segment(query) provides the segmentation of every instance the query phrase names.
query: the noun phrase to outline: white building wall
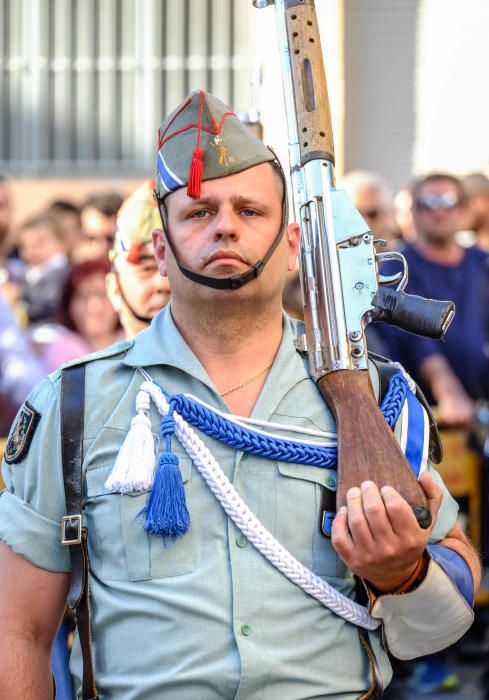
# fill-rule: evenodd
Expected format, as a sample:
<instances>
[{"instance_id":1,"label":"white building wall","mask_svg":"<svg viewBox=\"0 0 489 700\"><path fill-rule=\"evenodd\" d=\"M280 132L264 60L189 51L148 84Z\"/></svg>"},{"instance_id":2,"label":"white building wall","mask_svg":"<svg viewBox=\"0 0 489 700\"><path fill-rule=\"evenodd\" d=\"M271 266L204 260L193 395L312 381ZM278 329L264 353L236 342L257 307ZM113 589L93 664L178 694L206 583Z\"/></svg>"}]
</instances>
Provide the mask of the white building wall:
<instances>
[{"instance_id":1,"label":"white building wall","mask_svg":"<svg viewBox=\"0 0 489 700\"><path fill-rule=\"evenodd\" d=\"M461 173L475 169L489 170L489 2L485 0L421 0L418 18L418 33L416 49L416 72L415 89L416 111L415 136L413 151L413 166L416 173L440 168Z\"/></svg>"}]
</instances>

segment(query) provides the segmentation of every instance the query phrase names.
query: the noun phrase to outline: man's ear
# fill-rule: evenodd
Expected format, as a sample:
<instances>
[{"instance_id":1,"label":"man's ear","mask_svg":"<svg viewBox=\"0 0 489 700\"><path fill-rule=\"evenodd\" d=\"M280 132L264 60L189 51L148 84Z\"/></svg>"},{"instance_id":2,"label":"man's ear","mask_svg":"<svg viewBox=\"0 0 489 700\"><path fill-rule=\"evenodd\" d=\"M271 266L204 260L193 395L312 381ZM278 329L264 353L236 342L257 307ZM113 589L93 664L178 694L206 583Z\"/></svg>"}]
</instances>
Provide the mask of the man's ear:
<instances>
[{"instance_id":1,"label":"man's ear","mask_svg":"<svg viewBox=\"0 0 489 700\"><path fill-rule=\"evenodd\" d=\"M165 277L167 276L166 255L166 245L165 234L163 229L154 229L152 233L152 237L155 257L160 274Z\"/></svg>"},{"instance_id":2,"label":"man's ear","mask_svg":"<svg viewBox=\"0 0 489 700\"><path fill-rule=\"evenodd\" d=\"M300 236L300 228L299 224L295 223L290 223L287 228L287 236L289 247L289 257L287 270L290 272L295 269L296 265L297 258L299 250Z\"/></svg>"},{"instance_id":3,"label":"man's ear","mask_svg":"<svg viewBox=\"0 0 489 700\"><path fill-rule=\"evenodd\" d=\"M107 295L114 309L118 313L120 313L122 306L122 299L120 291L119 280L117 276L114 272L107 273L105 278Z\"/></svg>"}]
</instances>

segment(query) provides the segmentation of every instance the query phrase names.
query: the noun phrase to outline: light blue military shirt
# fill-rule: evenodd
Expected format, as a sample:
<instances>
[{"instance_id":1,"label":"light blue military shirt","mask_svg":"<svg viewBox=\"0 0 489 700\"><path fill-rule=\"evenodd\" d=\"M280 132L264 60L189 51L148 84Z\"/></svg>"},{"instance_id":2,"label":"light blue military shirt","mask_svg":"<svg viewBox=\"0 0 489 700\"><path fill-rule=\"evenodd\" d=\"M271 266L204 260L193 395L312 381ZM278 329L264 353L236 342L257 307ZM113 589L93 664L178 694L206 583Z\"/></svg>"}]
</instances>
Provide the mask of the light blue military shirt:
<instances>
[{"instance_id":1,"label":"light blue military shirt","mask_svg":"<svg viewBox=\"0 0 489 700\"><path fill-rule=\"evenodd\" d=\"M143 368L170 393L190 392L223 411L228 409L204 369L180 335L167 306L134 341L123 342L97 354L87 363L84 450L84 524L89 528L94 660L100 697L121 700L277 700L303 700L310 698L353 700L370 688L370 669L355 627L328 610L277 571L246 539L227 516L175 438L171 447L179 458L191 520L190 531L173 542L145 533L140 515L148 493L122 495L109 492L104 485L135 412L135 398L143 379L137 367ZM318 528L322 487L334 488L335 472L310 466L277 462L240 452L200 434L243 499L270 532L301 562L345 594L353 597L354 579ZM68 551L60 544L60 521L65 512L61 462L59 408L60 372L44 380L30 395L29 404L42 415L24 460L2 466L6 489L0 496L0 539L38 566L57 572L70 570ZM293 343L295 324L285 317L283 338L276 359L252 413L254 418L320 430L334 430L333 420ZM456 505L446 492L433 539L441 539L455 523ZM392 674L379 631L369 635L385 684ZM76 641L71 661L75 676L80 677L81 655ZM151 415L154 432L159 432L159 415L153 405Z\"/></svg>"}]
</instances>

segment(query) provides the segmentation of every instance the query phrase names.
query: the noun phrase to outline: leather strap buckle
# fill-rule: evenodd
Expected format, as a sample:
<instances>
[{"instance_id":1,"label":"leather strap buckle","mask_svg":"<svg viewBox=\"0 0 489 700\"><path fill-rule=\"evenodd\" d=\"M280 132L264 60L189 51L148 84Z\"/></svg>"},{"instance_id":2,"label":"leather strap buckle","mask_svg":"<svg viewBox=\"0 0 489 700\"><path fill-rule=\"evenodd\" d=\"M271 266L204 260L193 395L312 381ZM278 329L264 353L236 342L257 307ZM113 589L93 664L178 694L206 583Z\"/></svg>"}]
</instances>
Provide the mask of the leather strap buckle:
<instances>
[{"instance_id":1,"label":"leather strap buckle","mask_svg":"<svg viewBox=\"0 0 489 700\"><path fill-rule=\"evenodd\" d=\"M82 535L82 523L81 514L63 516L61 522L61 543L64 545L76 545L81 543Z\"/></svg>"}]
</instances>

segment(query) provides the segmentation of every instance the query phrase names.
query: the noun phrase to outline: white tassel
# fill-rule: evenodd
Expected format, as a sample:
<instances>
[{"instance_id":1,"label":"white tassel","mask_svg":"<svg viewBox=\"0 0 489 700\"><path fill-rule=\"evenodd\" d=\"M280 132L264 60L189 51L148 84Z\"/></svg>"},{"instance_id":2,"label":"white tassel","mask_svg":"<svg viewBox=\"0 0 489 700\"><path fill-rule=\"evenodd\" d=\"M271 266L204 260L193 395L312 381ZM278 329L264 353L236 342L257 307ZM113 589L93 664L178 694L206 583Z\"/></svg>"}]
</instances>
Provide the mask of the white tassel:
<instances>
[{"instance_id":1,"label":"white tassel","mask_svg":"<svg viewBox=\"0 0 489 700\"><path fill-rule=\"evenodd\" d=\"M121 447L112 470L106 481L105 486L113 492L120 493L138 492L152 487L155 462L155 442L149 415L151 400L149 394L145 391L139 391L136 398L136 405L137 415L132 419L130 429Z\"/></svg>"}]
</instances>

